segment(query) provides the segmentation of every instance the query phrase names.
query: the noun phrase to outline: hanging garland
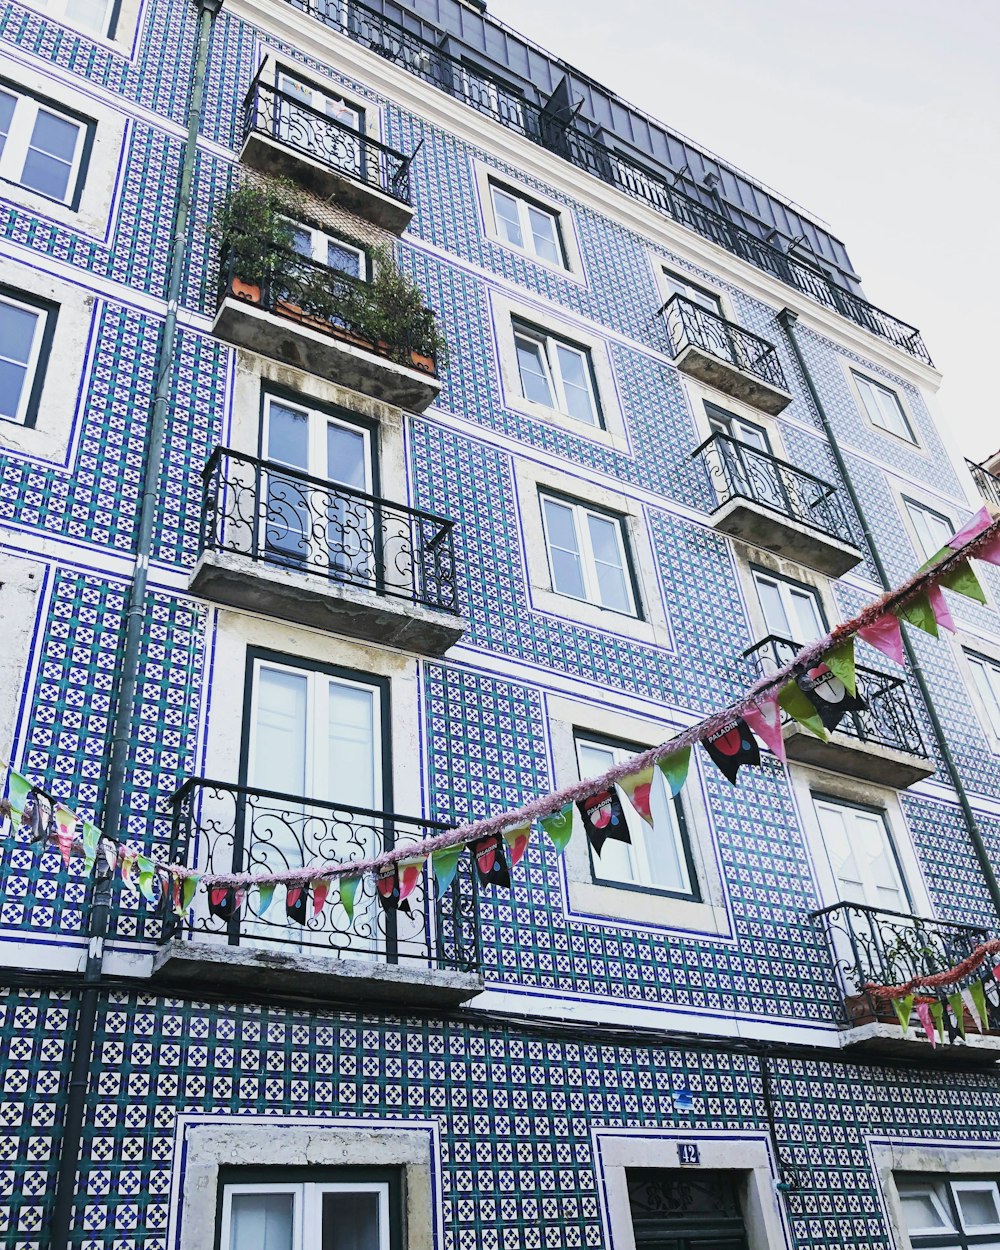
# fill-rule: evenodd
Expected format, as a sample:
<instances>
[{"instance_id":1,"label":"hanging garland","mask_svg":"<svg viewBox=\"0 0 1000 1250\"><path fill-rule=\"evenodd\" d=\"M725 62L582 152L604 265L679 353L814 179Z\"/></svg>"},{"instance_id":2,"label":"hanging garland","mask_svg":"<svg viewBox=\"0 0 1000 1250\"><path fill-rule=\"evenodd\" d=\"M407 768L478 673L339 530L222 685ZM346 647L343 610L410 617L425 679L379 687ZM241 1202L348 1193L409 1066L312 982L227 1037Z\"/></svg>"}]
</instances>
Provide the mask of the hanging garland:
<instances>
[{"instance_id":1,"label":"hanging garland","mask_svg":"<svg viewBox=\"0 0 1000 1250\"><path fill-rule=\"evenodd\" d=\"M9 767L8 797L0 802L0 811L31 829L31 842L56 843L68 867L72 855L82 855L87 875L101 853L110 871L119 870L124 883L156 902L155 882L178 916L188 912L200 884L207 890L210 912L227 920L239 910L249 889L258 889L264 910L278 885L285 886L288 917L305 924L309 891L315 916L325 904L334 881L349 918L362 877L373 874L379 897L386 908L404 903L430 860L440 897L454 879L462 853L470 851L483 884L510 886L509 869L522 859L535 821L561 854L572 834L574 804L579 809L587 835L598 851L606 838L630 840L617 787L642 819L651 825L650 790L658 771L673 798L686 781L692 748L698 742L734 786L740 767L760 764L758 739L783 761L782 713L825 740L847 713L864 707L856 693L854 647L858 636L899 664L903 663L901 620L938 637L938 626L955 631L943 587L983 604L987 601L969 558L1000 565L1000 523L985 506L909 579L818 640L801 649L787 664L755 683L740 700L706 717L669 741L624 761L597 778L582 780L509 811L464 824L436 836L359 861L328 863L274 873L202 873L185 865L163 862L110 838ZM894 1001L909 994L913 984L876 988L880 997ZM938 979L923 978L918 985L928 987Z\"/></svg>"}]
</instances>

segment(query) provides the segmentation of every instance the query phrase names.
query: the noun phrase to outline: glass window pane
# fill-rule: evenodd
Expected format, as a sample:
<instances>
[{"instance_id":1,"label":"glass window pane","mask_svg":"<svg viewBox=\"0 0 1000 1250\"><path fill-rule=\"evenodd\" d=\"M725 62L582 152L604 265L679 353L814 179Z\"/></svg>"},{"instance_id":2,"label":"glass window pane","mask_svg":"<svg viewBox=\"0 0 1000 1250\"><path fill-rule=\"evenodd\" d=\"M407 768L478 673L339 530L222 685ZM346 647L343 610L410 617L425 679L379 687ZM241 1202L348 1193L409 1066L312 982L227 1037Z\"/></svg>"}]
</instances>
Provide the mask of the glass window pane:
<instances>
[{"instance_id":1,"label":"glass window pane","mask_svg":"<svg viewBox=\"0 0 1000 1250\"><path fill-rule=\"evenodd\" d=\"M802 643L810 642L822 636L825 632L816 596L811 592L791 587L789 596L792 609L793 626L795 630L794 639Z\"/></svg>"},{"instance_id":2,"label":"glass window pane","mask_svg":"<svg viewBox=\"0 0 1000 1250\"><path fill-rule=\"evenodd\" d=\"M883 388L877 388L876 392L880 408L883 415L885 428L903 437L909 438L909 434L906 423L898 398L891 392Z\"/></svg>"},{"instance_id":3,"label":"glass window pane","mask_svg":"<svg viewBox=\"0 0 1000 1250\"><path fill-rule=\"evenodd\" d=\"M991 1231L1000 1223L1000 1208L998 1204L997 1187L992 1181L979 1184L972 1182L962 1182L953 1184L953 1190L958 1206L963 1227L966 1231L973 1232L978 1230Z\"/></svg>"},{"instance_id":4,"label":"glass window pane","mask_svg":"<svg viewBox=\"0 0 1000 1250\"><path fill-rule=\"evenodd\" d=\"M331 421L327 428L327 472L331 481L367 492L369 485L367 475L367 441L363 432L346 428Z\"/></svg>"},{"instance_id":5,"label":"glass window pane","mask_svg":"<svg viewBox=\"0 0 1000 1250\"><path fill-rule=\"evenodd\" d=\"M514 197L494 186L492 192L498 232L510 244L519 248L524 246L517 201Z\"/></svg>"},{"instance_id":6,"label":"glass window pane","mask_svg":"<svg viewBox=\"0 0 1000 1250\"><path fill-rule=\"evenodd\" d=\"M323 1193L322 1204L322 1250L379 1250L381 1242L380 1213L380 1197L379 1193L357 1192Z\"/></svg>"},{"instance_id":7,"label":"glass window pane","mask_svg":"<svg viewBox=\"0 0 1000 1250\"><path fill-rule=\"evenodd\" d=\"M80 130L78 125L39 109L21 176L23 186L55 199L64 200L67 196L72 163Z\"/></svg>"},{"instance_id":8,"label":"glass window pane","mask_svg":"<svg viewBox=\"0 0 1000 1250\"><path fill-rule=\"evenodd\" d=\"M565 395L568 414L589 424L596 424L596 413L590 389L589 365L584 353L557 343L556 351L563 388Z\"/></svg>"},{"instance_id":9,"label":"glass window pane","mask_svg":"<svg viewBox=\"0 0 1000 1250\"><path fill-rule=\"evenodd\" d=\"M522 391L525 398L551 408L555 406L552 391L548 378L543 345L535 340L516 335L515 339Z\"/></svg>"},{"instance_id":10,"label":"glass window pane","mask_svg":"<svg viewBox=\"0 0 1000 1250\"><path fill-rule=\"evenodd\" d=\"M15 96L0 90L0 155L3 151L4 144L9 133L17 101Z\"/></svg>"},{"instance_id":11,"label":"glass window pane","mask_svg":"<svg viewBox=\"0 0 1000 1250\"><path fill-rule=\"evenodd\" d=\"M30 359L34 337L41 318L42 314L13 304L0 302L0 359L26 364Z\"/></svg>"},{"instance_id":12,"label":"glass window pane","mask_svg":"<svg viewBox=\"0 0 1000 1250\"><path fill-rule=\"evenodd\" d=\"M237 1193L231 1195L231 1206L229 1250L293 1250L294 1195L290 1193L258 1194Z\"/></svg>"},{"instance_id":13,"label":"glass window pane","mask_svg":"<svg viewBox=\"0 0 1000 1250\"><path fill-rule=\"evenodd\" d=\"M268 437L268 459L306 471L309 467L308 447L309 435L309 418L307 413L272 401L269 406Z\"/></svg>"},{"instance_id":14,"label":"glass window pane","mask_svg":"<svg viewBox=\"0 0 1000 1250\"><path fill-rule=\"evenodd\" d=\"M649 884L662 889L686 893L691 889L683 848L682 838L676 801L670 797L658 774L651 789L650 806L654 824L653 830L643 822L639 822L638 835L642 840L646 859L649 867Z\"/></svg>"},{"instance_id":15,"label":"glass window pane","mask_svg":"<svg viewBox=\"0 0 1000 1250\"><path fill-rule=\"evenodd\" d=\"M534 248L537 255L553 264L561 265L563 261L560 252L556 222L552 215L527 204L528 218L532 233Z\"/></svg>"},{"instance_id":16,"label":"glass window pane","mask_svg":"<svg viewBox=\"0 0 1000 1250\"><path fill-rule=\"evenodd\" d=\"M783 638L798 641L794 636L794 629L787 617L778 584L770 579L755 575L755 582L767 632Z\"/></svg>"},{"instance_id":17,"label":"glass window pane","mask_svg":"<svg viewBox=\"0 0 1000 1250\"><path fill-rule=\"evenodd\" d=\"M27 381L27 369L23 366L0 359L0 417L13 420L18 418L24 389Z\"/></svg>"},{"instance_id":18,"label":"glass window pane","mask_svg":"<svg viewBox=\"0 0 1000 1250\"><path fill-rule=\"evenodd\" d=\"M105 34L107 29L108 7L108 0L68 0L66 11L67 20L73 24L101 35Z\"/></svg>"},{"instance_id":19,"label":"glass window pane","mask_svg":"<svg viewBox=\"0 0 1000 1250\"><path fill-rule=\"evenodd\" d=\"M381 810L381 799L378 784L376 753L375 732L376 708L376 691L330 681L329 687L328 714L328 764L327 795L322 797L352 806Z\"/></svg>"},{"instance_id":20,"label":"glass window pane","mask_svg":"<svg viewBox=\"0 0 1000 1250\"><path fill-rule=\"evenodd\" d=\"M941 1198L927 1182L908 1182L899 1180L897 1185L906 1227L911 1232L941 1230L950 1231L953 1227Z\"/></svg>"},{"instance_id":21,"label":"glass window pane","mask_svg":"<svg viewBox=\"0 0 1000 1250\"><path fill-rule=\"evenodd\" d=\"M620 526L617 522L588 513L588 526L597 577L600 602L604 606L623 613L630 612L632 608L622 546Z\"/></svg>"},{"instance_id":22,"label":"glass window pane","mask_svg":"<svg viewBox=\"0 0 1000 1250\"><path fill-rule=\"evenodd\" d=\"M586 599L585 584L573 512L571 508L547 499L543 503L546 522L546 530L553 587L558 593L567 594L579 599Z\"/></svg>"},{"instance_id":23,"label":"glass window pane","mask_svg":"<svg viewBox=\"0 0 1000 1250\"><path fill-rule=\"evenodd\" d=\"M362 266L362 255L358 250L331 240L327 240L327 257L326 262L329 267L345 274L358 278L363 277Z\"/></svg>"},{"instance_id":24,"label":"glass window pane","mask_svg":"<svg viewBox=\"0 0 1000 1250\"><path fill-rule=\"evenodd\" d=\"M31 147L67 163L72 163L79 134L79 125L44 109L39 109L35 122L31 142Z\"/></svg>"},{"instance_id":25,"label":"glass window pane","mask_svg":"<svg viewBox=\"0 0 1000 1250\"><path fill-rule=\"evenodd\" d=\"M970 657L970 664L977 689L981 697L994 732L1000 735L1000 666L982 659Z\"/></svg>"},{"instance_id":26,"label":"glass window pane","mask_svg":"<svg viewBox=\"0 0 1000 1250\"><path fill-rule=\"evenodd\" d=\"M263 789L306 796L306 751L307 679L304 674L271 667L260 667L257 677L254 741L253 784Z\"/></svg>"}]
</instances>

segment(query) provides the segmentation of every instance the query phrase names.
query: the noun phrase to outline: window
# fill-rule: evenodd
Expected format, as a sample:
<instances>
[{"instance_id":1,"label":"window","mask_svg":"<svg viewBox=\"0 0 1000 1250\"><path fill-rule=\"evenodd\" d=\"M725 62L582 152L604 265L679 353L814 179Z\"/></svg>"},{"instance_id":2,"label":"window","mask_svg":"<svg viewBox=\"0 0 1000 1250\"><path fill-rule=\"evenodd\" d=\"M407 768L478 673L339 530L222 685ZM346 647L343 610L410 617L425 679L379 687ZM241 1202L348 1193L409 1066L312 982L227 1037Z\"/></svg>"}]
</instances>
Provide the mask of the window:
<instances>
[{"instance_id":1,"label":"window","mask_svg":"<svg viewBox=\"0 0 1000 1250\"><path fill-rule=\"evenodd\" d=\"M84 153L90 129L84 122L31 95L16 93L5 86L0 86L0 177L53 200L74 206L78 195Z\"/></svg>"},{"instance_id":2,"label":"window","mask_svg":"<svg viewBox=\"0 0 1000 1250\"><path fill-rule=\"evenodd\" d=\"M555 592L630 616L639 616L638 600L622 518L589 508L582 503L548 495L540 495L552 588Z\"/></svg>"},{"instance_id":3,"label":"window","mask_svg":"<svg viewBox=\"0 0 1000 1250\"><path fill-rule=\"evenodd\" d=\"M896 435L912 443L917 443L899 397L895 392L883 385L853 372L853 377L867 415L872 424L878 428Z\"/></svg>"},{"instance_id":4,"label":"window","mask_svg":"<svg viewBox=\"0 0 1000 1250\"><path fill-rule=\"evenodd\" d=\"M36 413L57 315L57 307L49 302L28 300L5 288L0 288L0 419L24 425L33 425Z\"/></svg>"},{"instance_id":5,"label":"window","mask_svg":"<svg viewBox=\"0 0 1000 1250\"><path fill-rule=\"evenodd\" d=\"M502 239L510 245L552 265L567 268L567 263L561 237L558 217L522 195L490 181L490 192L497 232Z\"/></svg>"},{"instance_id":6,"label":"window","mask_svg":"<svg viewBox=\"0 0 1000 1250\"><path fill-rule=\"evenodd\" d=\"M813 588L755 567L752 574L764 620L766 634L801 644L815 640L827 632L820 596Z\"/></svg>"},{"instance_id":7,"label":"window","mask_svg":"<svg viewBox=\"0 0 1000 1250\"><path fill-rule=\"evenodd\" d=\"M1000 1193L996 1179L985 1176L916 1177L896 1175L895 1181L906 1228L914 1250L934 1247L943 1250L963 1250L974 1247L995 1250L1000 1246Z\"/></svg>"},{"instance_id":8,"label":"window","mask_svg":"<svg viewBox=\"0 0 1000 1250\"><path fill-rule=\"evenodd\" d=\"M910 912L910 903L884 811L813 794L813 803L827 860L834 879L837 898L831 900L857 903L880 909L906 913Z\"/></svg>"},{"instance_id":9,"label":"window","mask_svg":"<svg viewBox=\"0 0 1000 1250\"><path fill-rule=\"evenodd\" d=\"M299 223L291 223L294 230L292 246L296 253L317 263L354 278L365 281L370 278L368 256L364 249L310 226Z\"/></svg>"},{"instance_id":10,"label":"window","mask_svg":"<svg viewBox=\"0 0 1000 1250\"><path fill-rule=\"evenodd\" d=\"M720 488L730 496L738 494L787 514L792 510L778 467L773 460L769 436L764 428L706 402L706 411L711 431L727 436L741 446L722 440L716 440L709 454L718 460L718 470L714 464L712 470Z\"/></svg>"},{"instance_id":11,"label":"window","mask_svg":"<svg viewBox=\"0 0 1000 1250\"><path fill-rule=\"evenodd\" d=\"M514 341L522 394L525 399L570 416L588 425L604 428L597 397L590 350L523 323L514 323Z\"/></svg>"},{"instance_id":12,"label":"window","mask_svg":"<svg viewBox=\"0 0 1000 1250\"><path fill-rule=\"evenodd\" d=\"M626 799L622 802L632 844L610 839L605 841L599 854L590 845L591 869L594 882L605 884L623 884L700 901L686 830L684 813L679 799L672 799L665 789L661 775L655 770L650 803L655 822L655 831L637 815ZM575 741L580 778L597 777L644 748L576 731Z\"/></svg>"},{"instance_id":13,"label":"window","mask_svg":"<svg viewBox=\"0 0 1000 1250\"><path fill-rule=\"evenodd\" d=\"M919 550L925 560L929 559L945 546L953 536L956 527L948 517L925 506L914 502L904 497L903 501L917 537Z\"/></svg>"},{"instance_id":14,"label":"window","mask_svg":"<svg viewBox=\"0 0 1000 1250\"><path fill-rule=\"evenodd\" d=\"M976 687L981 699L992 730L1000 738L1000 663L977 654L966 653Z\"/></svg>"},{"instance_id":15,"label":"window","mask_svg":"<svg viewBox=\"0 0 1000 1250\"><path fill-rule=\"evenodd\" d=\"M114 0L32 0L33 6L41 9L52 18L65 20L68 24L100 37L110 37L117 6Z\"/></svg>"},{"instance_id":16,"label":"window","mask_svg":"<svg viewBox=\"0 0 1000 1250\"><path fill-rule=\"evenodd\" d=\"M675 1168L628 1168L626 1174L635 1245L646 1250L748 1250L749 1244L742 1209L741 1193L745 1188L744 1176L732 1169Z\"/></svg>"},{"instance_id":17,"label":"window","mask_svg":"<svg viewBox=\"0 0 1000 1250\"><path fill-rule=\"evenodd\" d=\"M707 311L720 317L724 316L721 300L717 295L693 283L683 274L663 269L663 275L664 285L667 291L667 300L679 294Z\"/></svg>"},{"instance_id":18,"label":"window","mask_svg":"<svg viewBox=\"0 0 1000 1250\"><path fill-rule=\"evenodd\" d=\"M320 147L331 164L353 177L364 178L364 148L360 139L348 132L364 133L364 112L337 95L321 89L284 71L279 71L277 81L278 89L281 94L276 100L278 137L294 146ZM339 126L324 126L322 117L332 118Z\"/></svg>"},{"instance_id":19,"label":"window","mask_svg":"<svg viewBox=\"0 0 1000 1250\"><path fill-rule=\"evenodd\" d=\"M759 425L748 421L713 404L706 402L705 407L710 428L713 432L724 434L754 449L770 455L772 451L767 431Z\"/></svg>"},{"instance_id":20,"label":"window","mask_svg":"<svg viewBox=\"0 0 1000 1250\"><path fill-rule=\"evenodd\" d=\"M400 1183L396 1173L380 1169L351 1169L329 1170L327 1179L299 1179L301 1168L282 1173L271 1169L249 1175L234 1168L221 1171L222 1197L220 1250L398 1250L401 1239L401 1206Z\"/></svg>"}]
</instances>

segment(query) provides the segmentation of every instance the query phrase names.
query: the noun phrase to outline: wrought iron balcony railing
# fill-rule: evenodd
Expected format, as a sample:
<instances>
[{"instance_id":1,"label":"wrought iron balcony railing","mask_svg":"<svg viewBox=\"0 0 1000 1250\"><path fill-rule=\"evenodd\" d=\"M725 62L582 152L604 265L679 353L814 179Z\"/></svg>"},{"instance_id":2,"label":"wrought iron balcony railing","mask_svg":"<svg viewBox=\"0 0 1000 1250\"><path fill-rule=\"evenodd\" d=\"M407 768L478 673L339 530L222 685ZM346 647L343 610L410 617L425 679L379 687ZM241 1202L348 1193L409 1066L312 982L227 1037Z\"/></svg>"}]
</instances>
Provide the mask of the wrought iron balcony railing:
<instances>
[{"instance_id":1,"label":"wrought iron balcony railing","mask_svg":"<svg viewBox=\"0 0 1000 1250\"><path fill-rule=\"evenodd\" d=\"M419 604L445 613L459 613L452 521L308 475L296 469L219 447L215 449L203 471L202 550L229 552Z\"/></svg>"},{"instance_id":2,"label":"wrought iron balcony railing","mask_svg":"<svg viewBox=\"0 0 1000 1250\"><path fill-rule=\"evenodd\" d=\"M842 901L812 913L810 917L823 931L833 957L836 979L844 1001L843 1026L875 1019L896 1020L890 1004L876 1002L863 988L867 985L899 985L918 977L942 972L960 963L988 938L987 931L977 926L936 920L872 907L865 904ZM981 972L975 972L959 985L963 986L982 976Z\"/></svg>"},{"instance_id":3,"label":"wrought iron balcony railing","mask_svg":"<svg viewBox=\"0 0 1000 1250\"><path fill-rule=\"evenodd\" d=\"M987 470L984 465L976 463L966 459L966 464L983 499L1000 508L1000 477Z\"/></svg>"},{"instance_id":4,"label":"wrought iron balcony railing","mask_svg":"<svg viewBox=\"0 0 1000 1250\"><path fill-rule=\"evenodd\" d=\"M363 879L355 900L353 920L348 918L335 885L316 916L309 900L302 925L286 916L286 890L279 886L266 905L255 889L248 891L230 920L213 913L203 891L184 919L173 916L166 925L164 940L183 937L327 955L336 958L385 961L437 969L476 970L479 964L476 880L470 856L463 856L455 881L440 900L435 900L435 884L426 866L402 910L386 910L379 901L373 879ZM448 825L297 796L197 778L188 780L172 798L172 855L203 872L262 873L301 869L326 862L358 861L445 830Z\"/></svg>"},{"instance_id":5,"label":"wrought iron balcony railing","mask_svg":"<svg viewBox=\"0 0 1000 1250\"><path fill-rule=\"evenodd\" d=\"M653 170L571 124L558 119L547 106L527 99L518 89L465 62L357 0L288 0L292 5L483 114L553 152L619 190L662 213L927 364L932 362L918 330L840 286L817 268L796 259L679 189L668 175Z\"/></svg>"},{"instance_id":6,"label":"wrought iron balcony railing","mask_svg":"<svg viewBox=\"0 0 1000 1250\"><path fill-rule=\"evenodd\" d=\"M892 749L925 759L927 754L903 678L878 671L862 665L856 665L856 688L858 697L867 705L863 710L849 713L841 720L837 731L861 742ZM789 663L802 648L802 644L771 634L743 653L751 662L757 675L764 676Z\"/></svg>"},{"instance_id":7,"label":"wrought iron balcony railing","mask_svg":"<svg viewBox=\"0 0 1000 1250\"><path fill-rule=\"evenodd\" d=\"M773 510L792 520L812 527L831 537L848 544L854 543L841 501L834 486L803 470L721 432L712 435L692 453L692 458L703 456L721 505L735 498L743 498Z\"/></svg>"},{"instance_id":8,"label":"wrought iron balcony railing","mask_svg":"<svg viewBox=\"0 0 1000 1250\"><path fill-rule=\"evenodd\" d=\"M673 295L659 311L665 317L672 353L675 358L688 346L696 347L717 359L757 378L771 386L787 392L789 388L775 348L765 340L680 295Z\"/></svg>"},{"instance_id":9,"label":"wrought iron balcony railing","mask_svg":"<svg viewBox=\"0 0 1000 1250\"><path fill-rule=\"evenodd\" d=\"M373 315L373 297L368 284L290 251L279 256L278 261L261 269L259 264L242 255L238 243L223 254L220 275L220 303L228 297L255 305L266 311L361 348L365 351L436 377L437 367L434 351L436 333L434 312L427 308L397 315L389 330L390 318Z\"/></svg>"},{"instance_id":10,"label":"wrought iron balcony railing","mask_svg":"<svg viewBox=\"0 0 1000 1250\"><path fill-rule=\"evenodd\" d=\"M244 100L243 140L253 133L265 136L314 160L340 174L365 184L406 205L410 204L410 158L313 107L309 104L258 79L251 86Z\"/></svg>"}]
</instances>

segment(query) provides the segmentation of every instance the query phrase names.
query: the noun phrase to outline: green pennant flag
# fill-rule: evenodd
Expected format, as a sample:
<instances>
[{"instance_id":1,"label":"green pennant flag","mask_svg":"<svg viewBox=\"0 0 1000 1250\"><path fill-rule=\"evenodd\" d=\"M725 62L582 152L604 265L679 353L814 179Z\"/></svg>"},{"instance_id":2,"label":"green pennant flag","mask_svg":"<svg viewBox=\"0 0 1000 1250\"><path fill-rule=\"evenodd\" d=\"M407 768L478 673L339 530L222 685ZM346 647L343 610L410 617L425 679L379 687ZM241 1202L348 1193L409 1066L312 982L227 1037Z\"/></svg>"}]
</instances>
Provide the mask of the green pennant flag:
<instances>
[{"instance_id":1,"label":"green pennant flag","mask_svg":"<svg viewBox=\"0 0 1000 1250\"><path fill-rule=\"evenodd\" d=\"M152 860L141 854L136 857L136 865L139 871L138 882L139 890L149 902L155 902L156 898L153 888L153 882L155 874L155 867Z\"/></svg>"},{"instance_id":2,"label":"green pennant flag","mask_svg":"<svg viewBox=\"0 0 1000 1250\"><path fill-rule=\"evenodd\" d=\"M560 854L564 852L572 834L573 826L573 803L566 803L560 811L541 818L540 823L543 830Z\"/></svg>"},{"instance_id":3,"label":"green pennant flag","mask_svg":"<svg viewBox=\"0 0 1000 1250\"><path fill-rule=\"evenodd\" d=\"M968 561L964 561L940 577L940 584L946 588L980 603L986 605L986 595L976 574Z\"/></svg>"},{"instance_id":4,"label":"green pennant flag","mask_svg":"<svg viewBox=\"0 0 1000 1250\"><path fill-rule=\"evenodd\" d=\"M446 847L433 853L430 857L432 871L435 879L436 897L441 900L450 887L456 875L460 859L466 848L464 844L458 844L453 846Z\"/></svg>"},{"instance_id":5,"label":"green pennant flag","mask_svg":"<svg viewBox=\"0 0 1000 1250\"><path fill-rule=\"evenodd\" d=\"M275 883L265 881L258 884L258 900L257 915L261 916L265 914L271 904L275 890Z\"/></svg>"},{"instance_id":6,"label":"green pennant flag","mask_svg":"<svg viewBox=\"0 0 1000 1250\"><path fill-rule=\"evenodd\" d=\"M914 995L911 993L900 999L894 998L891 1000L893 1008L903 1032L907 1031L912 1013L914 1001Z\"/></svg>"},{"instance_id":7,"label":"green pennant flag","mask_svg":"<svg viewBox=\"0 0 1000 1250\"><path fill-rule=\"evenodd\" d=\"M30 781L12 768L9 772L7 798L13 813L21 817L32 787Z\"/></svg>"},{"instance_id":8,"label":"green pennant flag","mask_svg":"<svg viewBox=\"0 0 1000 1250\"><path fill-rule=\"evenodd\" d=\"M200 882L200 876L196 874L191 874L184 877L182 882L181 901L182 912L186 912L191 906Z\"/></svg>"},{"instance_id":9,"label":"green pennant flag","mask_svg":"<svg viewBox=\"0 0 1000 1250\"><path fill-rule=\"evenodd\" d=\"M931 603L926 593L921 593L908 603L893 609L893 613L899 620L904 621L924 631L936 638L939 636L938 627Z\"/></svg>"},{"instance_id":10,"label":"green pennant flag","mask_svg":"<svg viewBox=\"0 0 1000 1250\"><path fill-rule=\"evenodd\" d=\"M361 883L361 878L357 876L351 877L342 874L339 881L339 891L340 901L347 915L349 923L353 921L356 896Z\"/></svg>"},{"instance_id":11,"label":"green pennant flag","mask_svg":"<svg viewBox=\"0 0 1000 1250\"><path fill-rule=\"evenodd\" d=\"M826 742L830 738L815 707L795 681L789 681L778 694L778 703L783 710L817 737Z\"/></svg>"},{"instance_id":12,"label":"green pennant flag","mask_svg":"<svg viewBox=\"0 0 1000 1250\"><path fill-rule=\"evenodd\" d=\"M966 1032L964 1020L965 1012L965 1007L961 990L957 990L948 996L947 1001L955 1017L960 1035L964 1041L966 1038Z\"/></svg>"},{"instance_id":13,"label":"green pennant flag","mask_svg":"<svg viewBox=\"0 0 1000 1250\"><path fill-rule=\"evenodd\" d=\"M969 987L969 992L975 1006L977 1014L982 1024L982 1031L987 1032L989 1024L984 985L982 981L976 980Z\"/></svg>"},{"instance_id":14,"label":"green pennant flag","mask_svg":"<svg viewBox=\"0 0 1000 1250\"><path fill-rule=\"evenodd\" d=\"M84 853L84 875L89 876L93 869L101 836L100 830L90 821L84 819L82 837Z\"/></svg>"},{"instance_id":15,"label":"green pennant flag","mask_svg":"<svg viewBox=\"0 0 1000 1250\"><path fill-rule=\"evenodd\" d=\"M945 1042L944 1011L944 1005L940 1000L936 999L929 1004L931 1017L937 1031L939 1039L943 1044Z\"/></svg>"},{"instance_id":16,"label":"green pennant flag","mask_svg":"<svg viewBox=\"0 0 1000 1250\"><path fill-rule=\"evenodd\" d=\"M686 780L688 774L691 755L691 746L685 746L661 758L657 762L659 768L664 777L671 796L676 798L680 792Z\"/></svg>"},{"instance_id":17,"label":"green pennant flag","mask_svg":"<svg viewBox=\"0 0 1000 1250\"><path fill-rule=\"evenodd\" d=\"M936 552L915 571L918 573L923 573L928 571L947 557L956 555L954 549L946 545Z\"/></svg>"},{"instance_id":18,"label":"green pennant flag","mask_svg":"<svg viewBox=\"0 0 1000 1250\"><path fill-rule=\"evenodd\" d=\"M854 638L852 636L824 657L825 664L836 677L840 679L850 695L855 696L856 690L855 654Z\"/></svg>"}]
</instances>

